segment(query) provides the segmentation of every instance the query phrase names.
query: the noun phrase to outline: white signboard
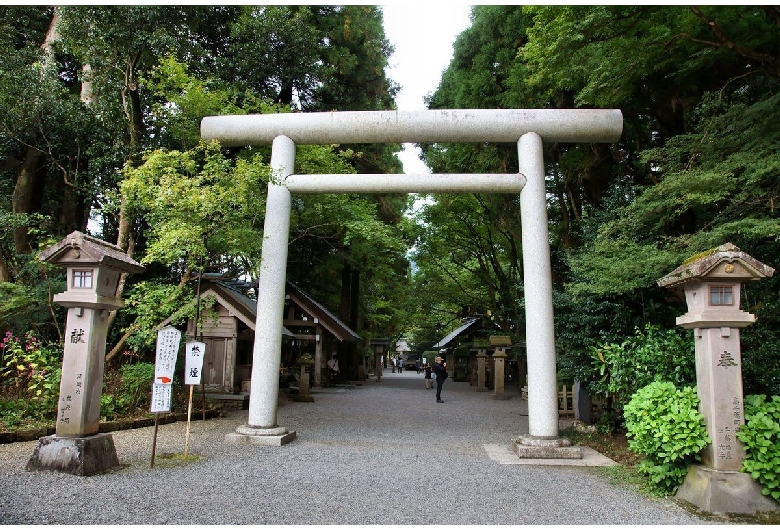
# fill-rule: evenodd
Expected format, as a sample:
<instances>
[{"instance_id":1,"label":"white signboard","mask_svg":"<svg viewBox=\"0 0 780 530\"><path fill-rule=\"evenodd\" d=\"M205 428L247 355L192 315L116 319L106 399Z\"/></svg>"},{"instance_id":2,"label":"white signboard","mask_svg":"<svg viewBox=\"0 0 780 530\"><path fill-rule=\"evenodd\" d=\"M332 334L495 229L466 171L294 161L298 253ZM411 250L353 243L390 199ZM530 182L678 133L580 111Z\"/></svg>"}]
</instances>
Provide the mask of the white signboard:
<instances>
[{"instance_id":1,"label":"white signboard","mask_svg":"<svg viewBox=\"0 0 780 530\"><path fill-rule=\"evenodd\" d=\"M168 326L158 331L156 350L155 379L155 383L162 384L171 384L173 379L178 350L181 338L181 331L171 326Z\"/></svg>"},{"instance_id":2,"label":"white signboard","mask_svg":"<svg viewBox=\"0 0 780 530\"><path fill-rule=\"evenodd\" d=\"M185 374L185 384L190 385L199 385L201 381L202 370L205 351L205 343L194 341L190 342L187 342L185 346L186 355Z\"/></svg>"},{"instance_id":3,"label":"white signboard","mask_svg":"<svg viewBox=\"0 0 780 530\"><path fill-rule=\"evenodd\" d=\"M152 386L152 396L150 409L150 413L170 412L172 399L172 384L162 384L154 383Z\"/></svg>"}]
</instances>

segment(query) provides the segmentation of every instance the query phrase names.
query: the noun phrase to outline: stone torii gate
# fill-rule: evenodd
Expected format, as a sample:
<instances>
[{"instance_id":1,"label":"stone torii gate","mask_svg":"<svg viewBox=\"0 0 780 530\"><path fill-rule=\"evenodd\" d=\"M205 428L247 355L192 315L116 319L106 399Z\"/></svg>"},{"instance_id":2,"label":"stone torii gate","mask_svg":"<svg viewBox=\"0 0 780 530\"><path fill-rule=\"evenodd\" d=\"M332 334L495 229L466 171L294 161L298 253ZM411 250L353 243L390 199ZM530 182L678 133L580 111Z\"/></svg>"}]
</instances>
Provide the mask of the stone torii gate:
<instances>
[{"instance_id":1,"label":"stone torii gate","mask_svg":"<svg viewBox=\"0 0 780 530\"><path fill-rule=\"evenodd\" d=\"M268 190L258 290L258 303L248 419L248 423L227 436L227 441L260 445L281 445L293 439L296 433L277 425L278 373L281 356L281 340L291 202L291 193L425 193L448 192L520 193L526 320L528 380L529 435L523 438L524 445L556 448L559 444L556 362L554 339L551 274L543 142L617 142L622 132L622 113L618 110L575 109L571 110L451 110L346 112L216 116L203 118L200 135L206 140L219 140L222 145L235 147L272 144L271 166L273 174ZM431 143L435 142L480 143L518 143L519 174L294 175L295 144L404 143Z\"/></svg>"}]
</instances>

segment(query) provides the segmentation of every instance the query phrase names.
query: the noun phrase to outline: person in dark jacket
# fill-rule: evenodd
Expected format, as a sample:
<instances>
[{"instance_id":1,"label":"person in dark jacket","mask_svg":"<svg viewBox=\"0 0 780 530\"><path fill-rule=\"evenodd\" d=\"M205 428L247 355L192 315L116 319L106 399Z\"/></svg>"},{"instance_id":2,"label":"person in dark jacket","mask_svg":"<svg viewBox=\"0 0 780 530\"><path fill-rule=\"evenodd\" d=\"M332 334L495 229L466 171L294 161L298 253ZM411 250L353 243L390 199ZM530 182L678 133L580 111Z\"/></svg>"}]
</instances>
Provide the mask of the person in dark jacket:
<instances>
[{"instance_id":1,"label":"person in dark jacket","mask_svg":"<svg viewBox=\"0 0 780 530\"><path fill-rule=\"evenodd\" d=\"M448 376L446 369L446 362L443 361L442 357L436 356L435 362L433 366L433 370L435 374L436 380L436 403L443 403L443 400L441 400L441 392L444 381Z\"/></svg>"}]
</instances>

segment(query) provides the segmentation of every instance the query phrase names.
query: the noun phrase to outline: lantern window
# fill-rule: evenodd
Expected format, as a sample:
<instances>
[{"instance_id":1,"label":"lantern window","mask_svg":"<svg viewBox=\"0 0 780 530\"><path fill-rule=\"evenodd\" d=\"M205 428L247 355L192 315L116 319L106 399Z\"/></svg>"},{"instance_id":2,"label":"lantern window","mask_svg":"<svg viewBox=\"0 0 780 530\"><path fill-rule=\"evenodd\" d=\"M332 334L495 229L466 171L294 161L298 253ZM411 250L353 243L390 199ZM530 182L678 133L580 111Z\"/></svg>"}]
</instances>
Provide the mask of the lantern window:
<instances>
[{"instance_id":1,"label":"lantern window","mask_svg":"<svg viewBox=\"0 0 780 530\"><path fill-rule=\"evenodd\" d=\"M726 306L733 305L733 297L732 286L710 286L710 305L715 306Z\"/></svg>"},{"instance_id":2,"label":"lantern window","mask_svg":"<svg viewBox=\"0 0 780 530\"><path fill-rule=\"evenodd\" d=\"M93 269L88 269L84 270L73 270L72 287L75 288L86 288L91 289L93 285Z\"/></svg>"}]
</instances>

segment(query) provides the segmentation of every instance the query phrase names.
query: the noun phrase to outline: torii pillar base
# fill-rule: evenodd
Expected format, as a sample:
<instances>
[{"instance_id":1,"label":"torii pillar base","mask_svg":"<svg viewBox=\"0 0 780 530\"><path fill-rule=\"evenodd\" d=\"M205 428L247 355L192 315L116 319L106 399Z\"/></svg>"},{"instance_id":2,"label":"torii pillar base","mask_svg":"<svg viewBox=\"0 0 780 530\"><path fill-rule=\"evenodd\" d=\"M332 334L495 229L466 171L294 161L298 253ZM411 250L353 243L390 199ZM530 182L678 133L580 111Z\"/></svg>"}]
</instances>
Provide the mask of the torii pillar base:
<instances>
[{"instance_id":1,"label":"torii pillar base","mask_svg":"<svg viewBox=\"0 0 780 530\"><path fill-rule=\"evenodd\" d=\"M552 438L527 435L522 435L517 439L512 442L513 451L520 458L543 459L582 459L582 451L580 446L572 446L569 439L561 437L556 437Z\"/></svg>"},{"instance_id":2,"label":"torii pillar base","mask_svg":"<svg viewBox=\"0 0 780 530\"><path fill-rule=\"evenodd\" d=\"M288 431L285 427L265 428L256 428L245 425L237 427L236 432L226 434L225 439L226 443L238 445L280 446L284 445L292 441L296 438L296 431Z\"/></svg>"},{"instance_id":3,"label":"torii pillar base","mask_svg":"<svg viewBox=\"0 0 780 530\"><path fill-rule=\"evenodd\" d=\"M40 438L33 453L26 467L26 471L57 471L73 475L88 476L118 469L120 466L112 436L108 433L100 433L94 435L82 437L60 437L53 435Z\"/></svg>"},{"instance_id":4,"label":"torii pillar base","mask_svg":"<svg viewBox=\"0 0 780 530\"><path fill-rule=\"evenodd\" d=\"M709 513L718 514L744 514L775 513L780 512L780 504L775 502L769 497L762 495L762 486L747 473L731 471L721 471L698 465L689 466L688 473L683 483L678 490L675 497Z\"/></svg>"}]
</instances>

